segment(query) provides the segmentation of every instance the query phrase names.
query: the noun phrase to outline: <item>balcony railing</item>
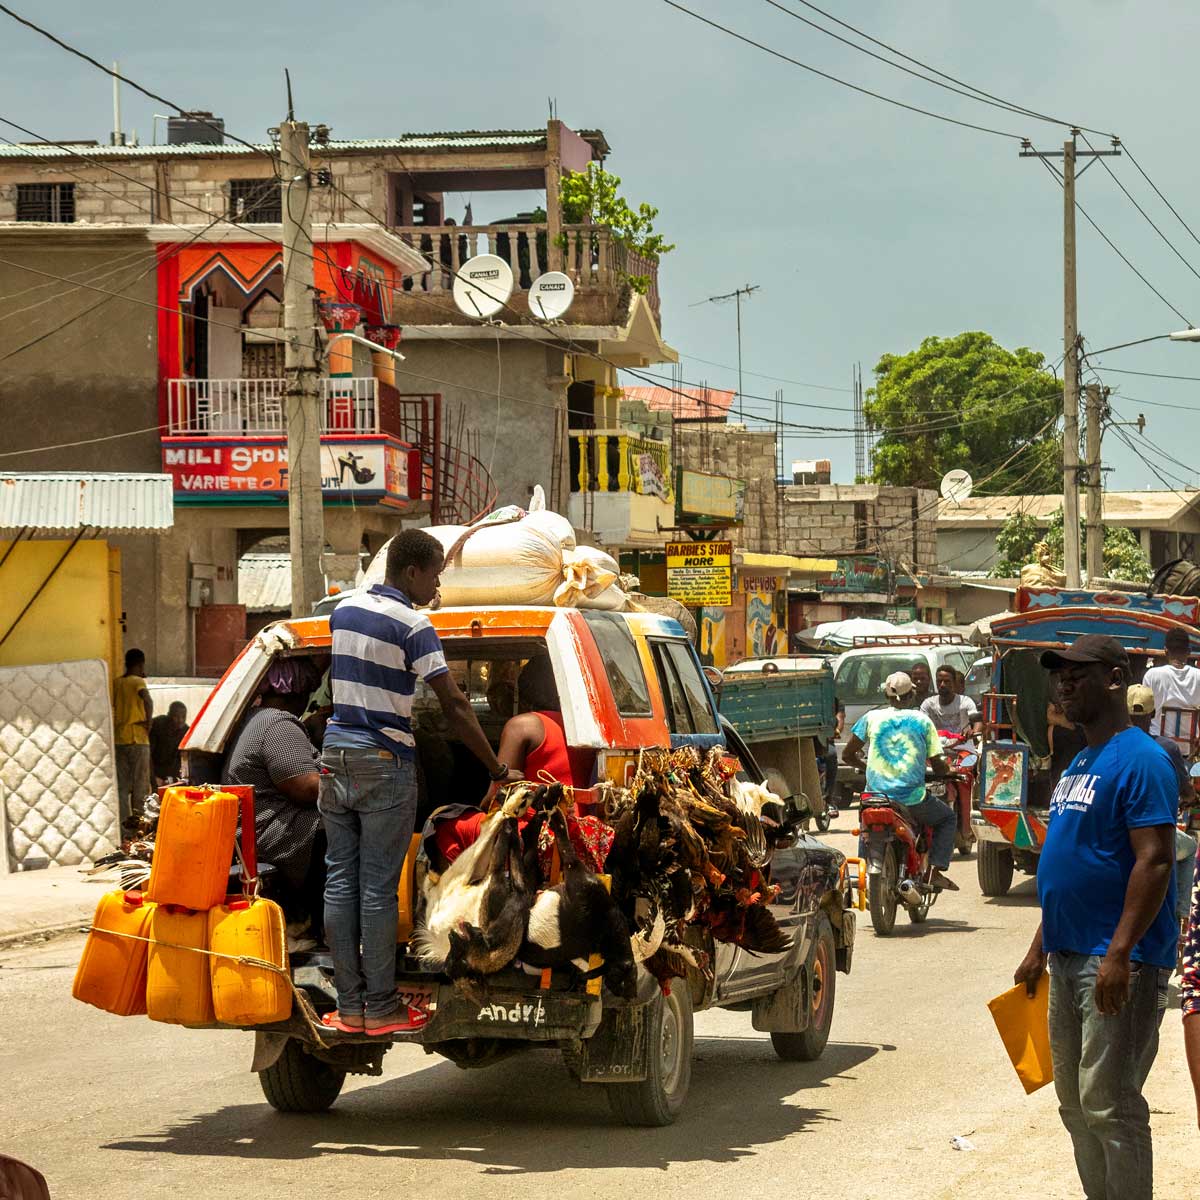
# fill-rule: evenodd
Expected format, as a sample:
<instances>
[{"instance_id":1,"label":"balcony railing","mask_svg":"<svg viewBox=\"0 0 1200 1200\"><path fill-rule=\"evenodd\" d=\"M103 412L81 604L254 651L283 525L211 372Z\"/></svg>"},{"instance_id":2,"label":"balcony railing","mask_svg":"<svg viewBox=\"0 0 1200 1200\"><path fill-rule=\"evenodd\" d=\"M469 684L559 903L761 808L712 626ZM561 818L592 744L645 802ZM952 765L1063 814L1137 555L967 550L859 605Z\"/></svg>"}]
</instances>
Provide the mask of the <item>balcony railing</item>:
<instances>
[{"instance_id":1,"label":"balcony railing","mask_svg":"<svg viewBox=\"0 0 1200 1200\"><path fill-rule=\"evenodd\" d=\"M168 433L173 436L196 435L268 436L281 434L285 430L284 411L285 380L276 378L251 379L173 379L168 382ZM371 378L324 378L319 379L323 434L368 434L393 431L381 427L377 379Z\"/></svg>"},{"instance_id":2,"label":"balcony railing","mask_svg":"<svg viewBox=\"0 0 1200 1200\"><path fill-rule=\"evenodd\" d=\"M608 227L588 225L563 225L561 246L551 246L546 223L475 226L396 226L393 231L436 264L433 270L411 281L414 292L449 293L460 265L480 253L496 254L507 262L513 270L516 290L527 290L537 276L555 267L567 273L578 291L618 290L630 275L649 278L647 296L658 320L659 314L657 264L641 259L615 240Z\"/></svg>"},{"instance_id":3,"label":"balcony railing","mask_svg":"<svg viewBox=\"0 0 1200 1200\"><path fill-rule=\"evenodd\" d=\"M629 492L645 495L654 495L667 501L671 496L669 449L667 443L641 438L619 430L605 431L588 431L574 430L569 432L570 444L571 491Z\"/></svg>"}]
</instances>

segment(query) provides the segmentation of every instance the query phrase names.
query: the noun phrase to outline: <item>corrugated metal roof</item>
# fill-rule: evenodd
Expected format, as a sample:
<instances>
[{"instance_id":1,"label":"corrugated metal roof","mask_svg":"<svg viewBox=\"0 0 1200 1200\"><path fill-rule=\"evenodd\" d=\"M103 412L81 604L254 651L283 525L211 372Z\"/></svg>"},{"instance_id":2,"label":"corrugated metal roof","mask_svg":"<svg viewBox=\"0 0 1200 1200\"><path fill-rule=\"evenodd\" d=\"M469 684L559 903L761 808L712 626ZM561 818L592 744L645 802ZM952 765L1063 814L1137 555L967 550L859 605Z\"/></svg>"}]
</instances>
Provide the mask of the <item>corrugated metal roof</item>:
<instances>
[{"instance_id":1,"label":"corrugated metal roof","mask_svg":"<svg viewBox=\"0 0 1200 1200\"><path fill-rule=\"evenodd\" d=\"M725 420L736 394L736 392L710 388L682 388L676 389L658 386L627 386L622 389L626 399L641 401L651 410L669 412L680 420Z\"/></svg>"},{"instance_id":2,"label":"corrugated metal roof","mask_svg":"<svg viewBox=\"0 0 1200 1200\"><path fill-rule=\"evenodd\" d=\"M1018 513L1030 516L1040 522L1047 521L1062 508L1062 493L1045 495L973 496L961 502L939 500L937 521L940 528L982 528L1002 525L1010 517ZM1132 526L1167 524L1179 520L1200 498L1200 491L1182 490L1106 491L1102 498L1102 513L1104 522Z\"/></svg>"},{"instance_id":3,"label":"corrugated metal roof","mask_svg":"<svg viewBox=\"0 0 1200 1200\"><path fill-rule=\"evenodd\" d=\"M65 142L59 145L41 143L25 144L0 143L0 158L19 159L41 159L76 158L118 159L169 156L194 157L235 155L274 154L276 149L268 144L247 145L232 141L217 145L196 143L125 146ZM545 145L546 130L530 131L477 131L407 134L390 138L332 140L322 145L313 144L316 157L358 150L396 151L530 146Z\"/></svg>"},{"instance_id":4,"label":"corrugated metal roof","mask_svg":"<svg viewBox=\"0 0 1200 1200\"><path fill-rule=\"evenodd\" d=\"M65 532L87 527L99 532L135 531L146 532L166 530L173 526L173 481L170 475L143 473L96 473L33 472L29 473L0 473L0 529L14 531L22 529Z\"/></svg>"},{"instance_id":5,"label":"corrugated metal roof","mask_svg":"<svg viewBox=\"0 0 1200 1200\"><path fill-rule=\"evenodd\" d=\"M245 605L248 612L286 612L291 610L291 555L263 554L244 554L238 564L238 602Z\"/></svg>"}]
</instances>

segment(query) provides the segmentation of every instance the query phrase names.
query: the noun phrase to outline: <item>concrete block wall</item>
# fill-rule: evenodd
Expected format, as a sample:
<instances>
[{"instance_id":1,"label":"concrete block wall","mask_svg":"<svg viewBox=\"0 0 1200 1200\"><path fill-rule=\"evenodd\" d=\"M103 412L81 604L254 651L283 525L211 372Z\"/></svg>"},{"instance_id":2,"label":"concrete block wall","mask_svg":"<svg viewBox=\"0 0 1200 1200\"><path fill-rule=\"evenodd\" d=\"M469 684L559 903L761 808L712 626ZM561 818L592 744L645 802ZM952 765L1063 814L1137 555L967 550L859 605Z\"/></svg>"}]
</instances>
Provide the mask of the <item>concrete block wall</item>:
<instances>
[{"instance_id":1,"label":"concrete block wall","mask_svg":"<svg viewBox=\"0 0 1200 1200\"><path fill-rule=\"evenodd\" d=\"M799 485L780 488L785 552L798 555L846 556L856 553L873 553L902 565L925 571L937 566L936 515L936 493L926 489L894 488L875 485Z\"/></svg>"}]
</instances>

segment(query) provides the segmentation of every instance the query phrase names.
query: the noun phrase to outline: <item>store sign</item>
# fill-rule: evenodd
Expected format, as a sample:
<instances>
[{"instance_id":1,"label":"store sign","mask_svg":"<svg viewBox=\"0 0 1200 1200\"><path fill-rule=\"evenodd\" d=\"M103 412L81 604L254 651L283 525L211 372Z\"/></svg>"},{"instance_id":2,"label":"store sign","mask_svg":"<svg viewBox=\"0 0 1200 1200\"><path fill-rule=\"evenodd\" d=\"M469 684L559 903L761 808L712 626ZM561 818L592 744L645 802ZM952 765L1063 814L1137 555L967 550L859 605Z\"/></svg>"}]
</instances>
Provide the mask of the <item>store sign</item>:
<instances>
[{"instance_id":1,"label":"store sign","mask_svg":"<svg viewBox=\"0 0 1200 1200\"><path fill-rule=\"evenodd\" d=\"M917 620L916 606L912 604L887 606L884 619L894 624L903 624Z\"/></svg>"},{"instance_id":2,"label":"store sign","mask_svg":"<svg viewBox=\"0 0 1200 1200\"><path fill-rule=\"evenodd\" d=\"M822 593L847 594L888 594L893 586L912 585L913 581L908 575L899 573L893 575L888 563L874 555L852 558L839 559L836 571L817 580L814 588Z\"/></svg>"},{"instance_id":3,"label":"store sign","mask_svg":"<svg viewBox=\"0 0 1200 1200\"><path fill-rule=\"evenodd\" d=\"M668 596L688 606L729 606L732 602L732 542L693 542L668 544L666 548L667 582Z\"/></svg>"},{"instance_id":4,"label":"store sign","mask_svg":"<svg viewBox=\"0 0 1200 1200\"><path fill-rule=\"evenodd\" d=\"M785 589L784 581L778 576L749 575L739 572L738 591L745 594L756 593L774 593Z\"/></svg>"},{"instance_id":5,"label":"store sign","mask_svg":"<svg viewBox=\"0 0 1200 1200\"><path fill-rule=\"evenodd\" d=\"M635 457L635 464L640 494L657 496L662 499L669 499L670 493L668 481L659 462L653 454L643 453Z\"/></svg>"},{"instance_id":6,"label":"store sign","mask_svg":"<svg viewBox=\"0 0 1200 1200\"><path fill-rule=\"evenodd\" d=\"M692 471L680 468L677 474L676 518L682 524L724 526L744 524L746 481L729 477Z\"/></svg>"},{"instance_id":7,"label":"store sign","mask_svg":"<svg viewBox=\"0 0 1200 1200\"><path fill-rule=\"evenodd\" d=\"M163 469L173 477L176 503L209 502L252 504L285 500L288 492L288 464L286 438L231 439L209 438L163 438ZM411 470L412 448L381 436L349 438L321 438L322 490L325 500L406 504L410 499L410 479L418 478Z\"/></svg>"}]
</instances>

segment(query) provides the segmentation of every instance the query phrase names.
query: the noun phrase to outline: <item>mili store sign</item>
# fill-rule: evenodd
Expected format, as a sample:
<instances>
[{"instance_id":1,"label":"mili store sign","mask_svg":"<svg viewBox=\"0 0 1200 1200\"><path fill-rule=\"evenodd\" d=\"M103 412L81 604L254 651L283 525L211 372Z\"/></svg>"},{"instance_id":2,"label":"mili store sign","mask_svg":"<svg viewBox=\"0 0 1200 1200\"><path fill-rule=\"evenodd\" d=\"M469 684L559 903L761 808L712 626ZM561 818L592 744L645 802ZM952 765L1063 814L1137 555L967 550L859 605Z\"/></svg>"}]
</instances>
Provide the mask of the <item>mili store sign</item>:
<instances>
[{"instance_id":1,"label":"mili store sign","mask_svg":"<svg viewBox=\"0 0 1200 1200\"><path fill-rule=\"evenodd\" d=\"M289 478L286 441L282 438L237 439L170 437L163 439L163 469L173 477L175 503L263 504L286 501ZM412 460L418 451L381 435L321 437L322 490L327 500L405 505L413 498L409 485L420 485L419 463Z\"/></svg>"}]
</instances>

